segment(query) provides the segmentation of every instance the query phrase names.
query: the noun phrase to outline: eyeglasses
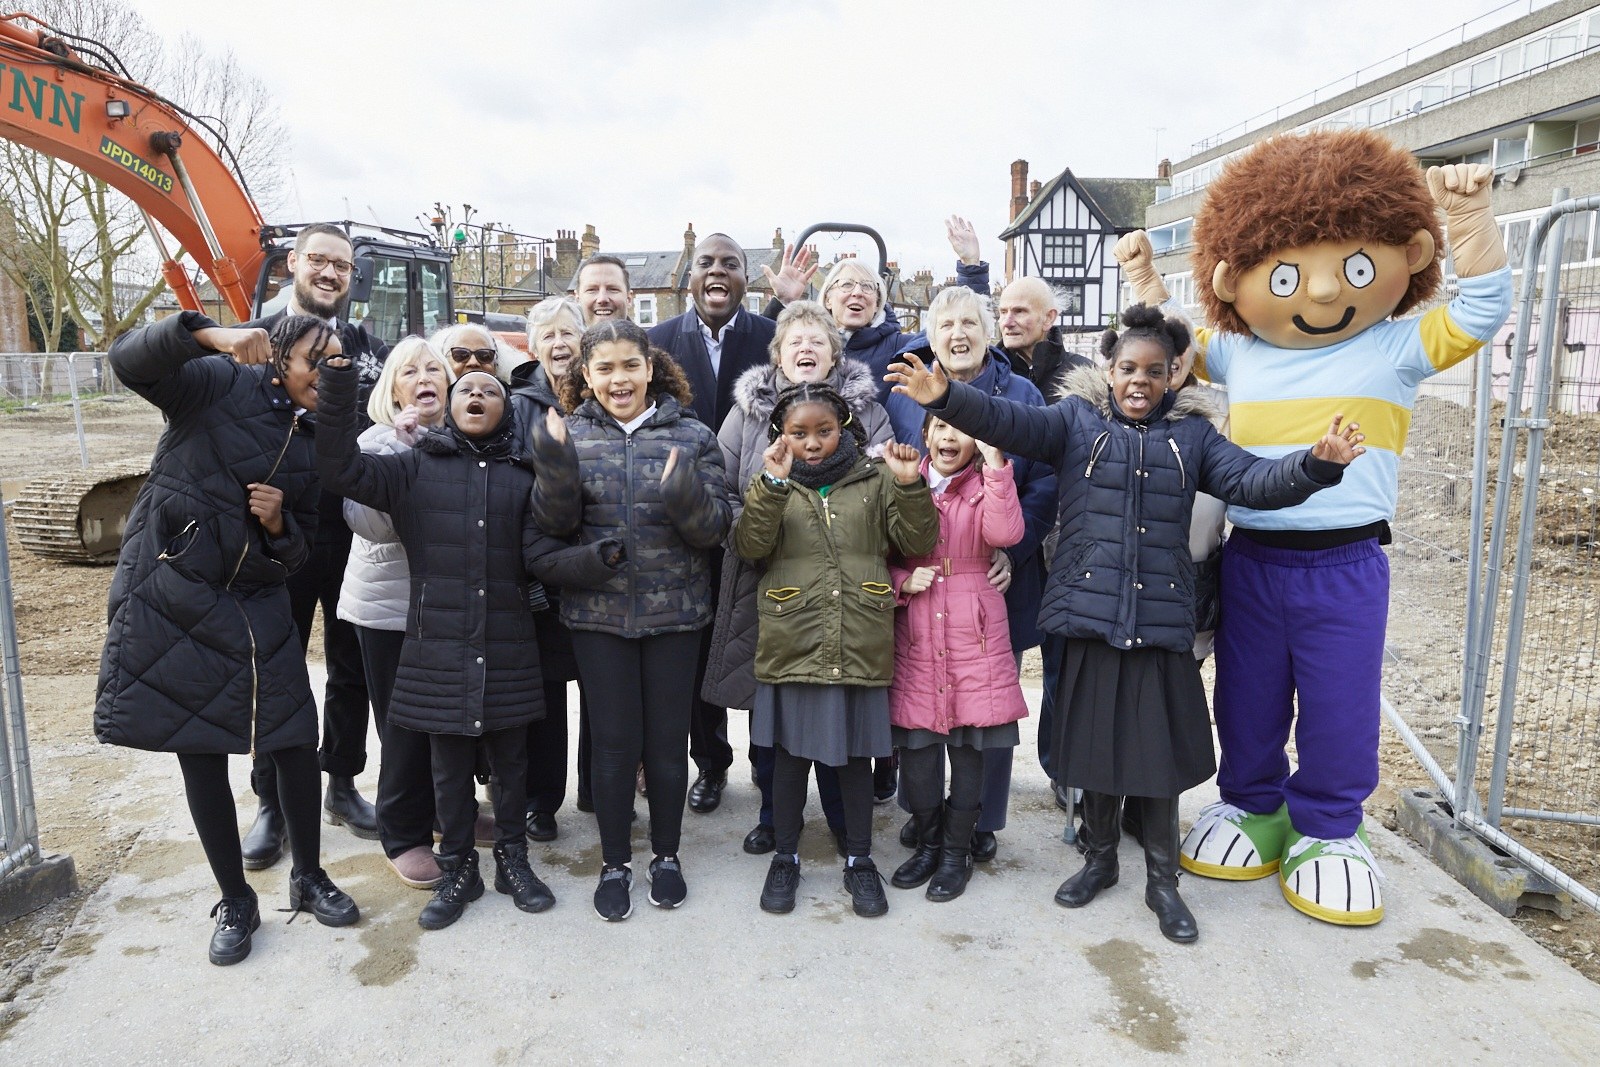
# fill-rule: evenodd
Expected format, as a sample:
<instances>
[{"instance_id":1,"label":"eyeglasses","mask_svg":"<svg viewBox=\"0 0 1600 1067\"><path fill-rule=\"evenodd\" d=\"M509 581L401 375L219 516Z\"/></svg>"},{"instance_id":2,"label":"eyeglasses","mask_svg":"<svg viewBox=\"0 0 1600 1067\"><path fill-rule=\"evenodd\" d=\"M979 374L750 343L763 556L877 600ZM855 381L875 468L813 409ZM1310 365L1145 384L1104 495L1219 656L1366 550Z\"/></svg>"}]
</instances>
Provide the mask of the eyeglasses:
<instances>
[{"instance_id":1,"label":"eyeglasses","mask_svg":"<svg viewBox=\"0 0 1600 1067\"><path fill-rule=\"evenodd\" d=\"M354 265L350 260L334 259L319 253L302 253L301 258L316 272L320 272L330 265L338 276L347 276L352 272Z\"/></svg>"},{"instance_id":2,"label":"eyeglasses","mask_svg":"<svg viewBox=\"0 0 1600 1067\"><path fill-rule=\"evenodd\" d=\"M448 350L448 354L453 362L460 364L475 362L483 366L492 366L496 361L497 351L492 348L470 349L462 347L453 347Z\"/></svg>"},{"instance_id":3,"label":"eyeglasses","mask_svg":"<svg viewBox=\"0 0 1600 1067\"><path fill-rule=\"evenodd\" d=\"M874 282L853 280L839 282L831 287L829 291L837 291L845 295L856 293L867 294L876 294L877 288Z\"/></svg>"}]
</instances>

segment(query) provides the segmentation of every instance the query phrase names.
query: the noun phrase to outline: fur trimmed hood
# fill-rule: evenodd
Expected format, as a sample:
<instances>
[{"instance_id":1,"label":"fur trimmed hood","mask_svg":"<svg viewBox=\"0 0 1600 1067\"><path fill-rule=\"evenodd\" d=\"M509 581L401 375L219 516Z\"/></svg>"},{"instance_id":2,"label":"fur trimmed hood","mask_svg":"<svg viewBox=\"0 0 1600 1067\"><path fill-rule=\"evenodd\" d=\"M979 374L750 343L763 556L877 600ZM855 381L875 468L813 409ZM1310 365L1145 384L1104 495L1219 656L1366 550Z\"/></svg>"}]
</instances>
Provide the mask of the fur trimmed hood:
<instances>
[{"instance_id":1,"label":"fur trimmed hood","mask_svg":"<svg viewBox=\"0 0 1600 1067\"><path fill-rule=\"evenodd\" d=\"M780 390L776 381L779 369L776 365L769 364L750 368L737 377L732 394L733 402L748 418L764 425L770 417ZM835 389L857 415L864 414L870 405L877 401L877 391L870 368L860 361L842 356L824 382Z\"/></svg>"},{"instance_id":2,"label":"fur trimmed hood","mask_svg":"<svg viewBox=\"0 0 1600 1067\"><path fill-rule=\"evenodd\" d=\"M1051 393L1056 401L1073 395L1091 404L1106 418L1113 417L1110 389L1103 368L1096 366L1070 368L1059 376ZM1160 416L1172 422L1189 416L1198 416L1214 423L1225 416L1226 410L1221 400L1212 390L1199 385L1177 390L1170 401L1163 397L1164 413Z\"/></svg>"}]
</instances>

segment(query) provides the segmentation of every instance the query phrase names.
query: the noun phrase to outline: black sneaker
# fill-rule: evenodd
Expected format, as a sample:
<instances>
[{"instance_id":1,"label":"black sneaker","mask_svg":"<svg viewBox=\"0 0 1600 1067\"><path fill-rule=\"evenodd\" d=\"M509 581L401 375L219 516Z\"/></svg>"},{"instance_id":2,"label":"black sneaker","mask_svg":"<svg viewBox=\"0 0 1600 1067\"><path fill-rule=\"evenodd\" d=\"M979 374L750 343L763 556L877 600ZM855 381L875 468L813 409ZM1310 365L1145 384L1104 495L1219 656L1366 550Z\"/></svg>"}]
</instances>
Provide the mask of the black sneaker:
<instances>
[{"instance_id":1,"label":"black sneaker","mask_svg":"<svg viewBox=\"0 0 1600 1067\"><path fill-rule=\"evenodd\" d=\"M529 811L526 817L525 824L526 836L531 840L538 842L548 842L556 840L559 836L558 826L553 813L541 811Z\"/></svg>"},{"instance_id":2,"label":"black sneaker","mask_svg":"<svg viewBox=\"0 0 1600 1067\"><path fill-rule=\"evenodd\" d=\"M291 911L309 910L320 924L332 927L341 927L355 924L359 919L359 910L354 901L334 884L321 867L291 875L289 903Z\"/></svg>"},{"instance_id":3,"label":"black sneaker","mask_svg":"<svg viewBox=\"0 0 1600 1067\"><path fill-rule=\"evenodd\" d=\"M851 894L854 911L862 917L878 917L888 912L888 901L883 886L883 878L870 858L860 858L853 864L845 868L843 877L844 885Z\"/></svg>"},{"instance_id":4,"label":"black sneaker","mask_svg":"<svg viewBox=\"0 0 1600 1067\"><path fill-rule=\"evenodd\" d=\"M684 902L687 892L680 861L677 856L656 856L648 866L647 877L651 887L648 899L652 905L664 908L677 908Z\"/></svg>"},{"instance_id":5,"label":"black sneaker","mask_svg":"<svg viewBox=\"0 0 1600 1067\"><path fill-rule=\"evenodd\" d=\"M800 877L799 865L792 856L778 855L771 861L760 898L760 906L763 911L775 914L787 914L795 908L798 881Z\"/></svg>"},{"instance_id":6,"label":"black sneaker","mask_svg":"<svg viewBox=\"0 0 1600 1067\"><path fill-rule=\"evenodd\" d=\"M618 922L627 919L631 914L631 891L632 873L629 867L608 865L603 868L598 886L594 895L594 907L598 916L607 921Z\"/></svg>"},{"instance_id":7,"label":"black sneaker","mask_svg":"<svg viewBox=\"0 0 1600 1067\"><path fill-rule=\"evenodd\" d=\"M210 915L216 919L216 927L209 945L209 960L213 965L228 966L244 960L251 952L251 934L260 927L258 899L254 890L249 890L247 896L222 898L212 909Z\"/></svg>"}]
</instances>

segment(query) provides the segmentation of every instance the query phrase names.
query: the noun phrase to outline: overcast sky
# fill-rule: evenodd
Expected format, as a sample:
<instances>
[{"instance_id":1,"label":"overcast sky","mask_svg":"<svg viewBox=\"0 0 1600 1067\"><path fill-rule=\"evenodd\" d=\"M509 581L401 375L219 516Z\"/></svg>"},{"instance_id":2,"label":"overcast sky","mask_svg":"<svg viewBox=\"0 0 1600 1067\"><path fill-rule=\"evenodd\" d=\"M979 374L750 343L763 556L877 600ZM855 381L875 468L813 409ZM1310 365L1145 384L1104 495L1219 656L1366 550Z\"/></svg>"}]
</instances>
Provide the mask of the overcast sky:
<instances>
[{"instance_id":1,"label":"overcast sky","mask_svg":"<svg viewBox=\"0 0 1600 1067\"><path fill-rule=\"evenodd\" d=\"M408 229L434 201L477 206L480 216L539 236L594 223L607 251L674 249L689 221L701 235L722 229L749 246L827 219L877 226L904 268L952 269L941 220L952 211L971 216L997 269L1012 159L1025 158L1041 182L1068 166L1082 176L1153 176L1159 157L1184 158L1194 142L1502 6L1492 0L1343 0L1337 3L1111 0L768 3L760 0L631 2L296 0L267 5L212 2L197 20L195 0L132 0L163 35L194 34L210 49L229 49L274 92L292 136L282 159L293 175L273 220L350 216Z\"/></svg>"}]
</instances>

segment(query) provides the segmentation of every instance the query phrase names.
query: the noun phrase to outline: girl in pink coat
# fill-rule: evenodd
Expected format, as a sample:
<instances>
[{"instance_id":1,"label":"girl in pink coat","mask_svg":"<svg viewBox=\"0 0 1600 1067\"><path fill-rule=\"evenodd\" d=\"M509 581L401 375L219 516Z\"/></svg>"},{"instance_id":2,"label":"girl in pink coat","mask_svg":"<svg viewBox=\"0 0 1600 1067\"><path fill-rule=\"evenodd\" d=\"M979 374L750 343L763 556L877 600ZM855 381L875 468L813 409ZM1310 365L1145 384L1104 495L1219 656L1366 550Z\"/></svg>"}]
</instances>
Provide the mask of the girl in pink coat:
<instances>
[{"instance_id":1,"label":"girl in pink coat","mask_svg":"<svg viewBox=\"0 0 1600 1067\"><path fill-rule=\"evenodd\" d=\"M928 453L921 466L940 516L939 541L932 554L908 559L890 569L900 603L895 630L895 670L889 696L894 742L900 753L900 786L911 810L919 845L890 880L898 888L913 888L929 882L926 898L940 903L962 895L971 873L971 838L979 815L984 749L1016 746L1019 736L1017 721L1028 715L1011 646L1004 596L986 578L994 550L1014 545L1024 536L1024 519L1009 462L1002 453L929 415L922 432ZM950 768L949 799L946 803L941 754L947 754Z\"/></svg>"}]
</instances>

